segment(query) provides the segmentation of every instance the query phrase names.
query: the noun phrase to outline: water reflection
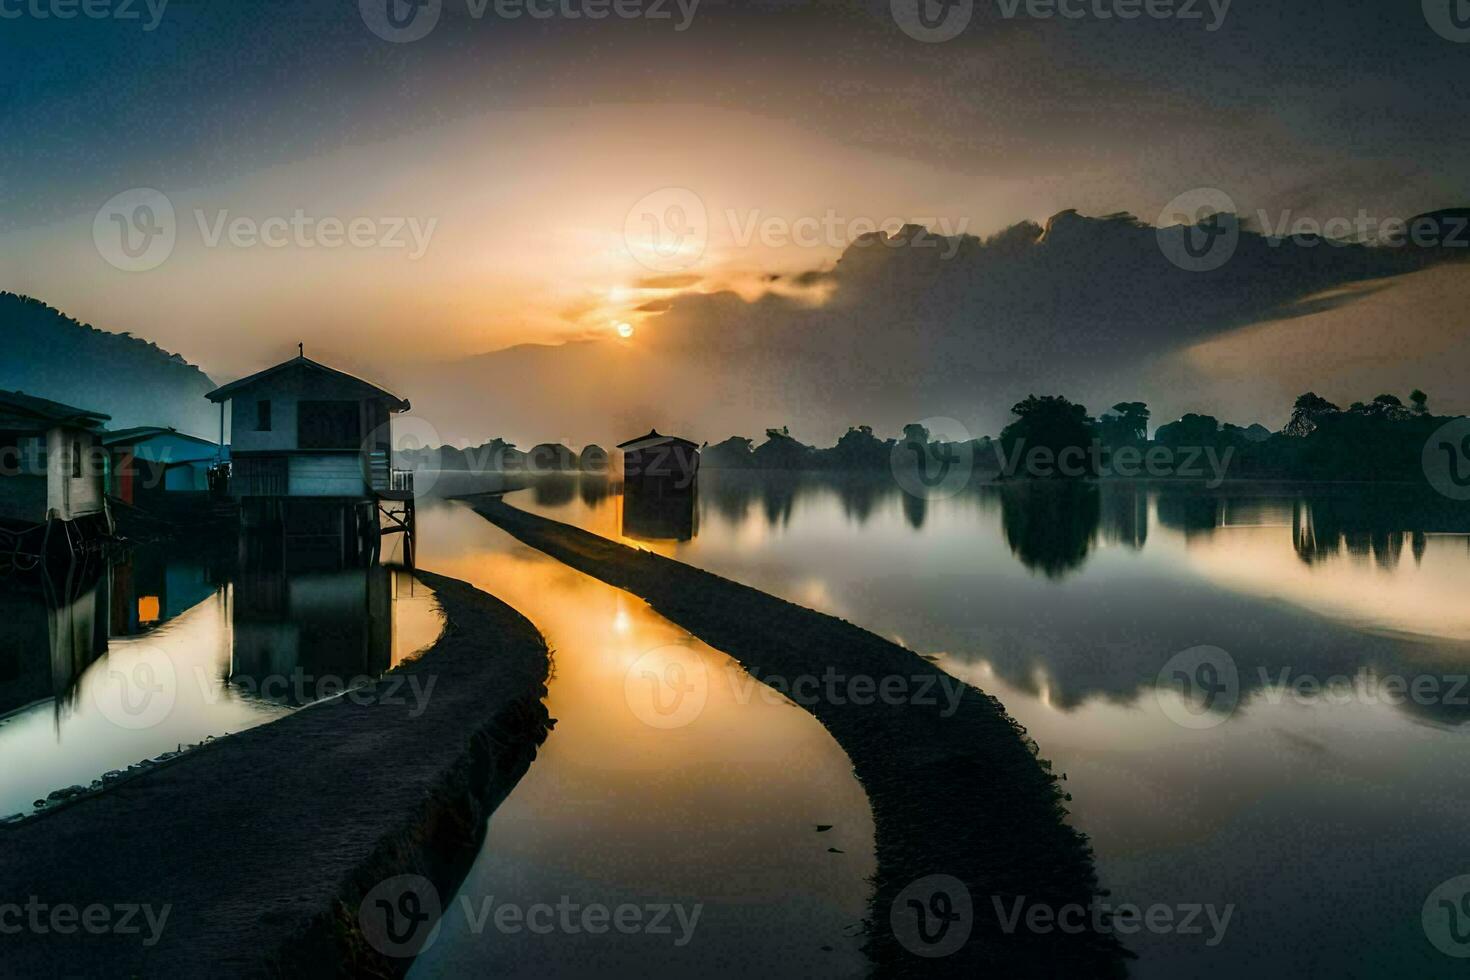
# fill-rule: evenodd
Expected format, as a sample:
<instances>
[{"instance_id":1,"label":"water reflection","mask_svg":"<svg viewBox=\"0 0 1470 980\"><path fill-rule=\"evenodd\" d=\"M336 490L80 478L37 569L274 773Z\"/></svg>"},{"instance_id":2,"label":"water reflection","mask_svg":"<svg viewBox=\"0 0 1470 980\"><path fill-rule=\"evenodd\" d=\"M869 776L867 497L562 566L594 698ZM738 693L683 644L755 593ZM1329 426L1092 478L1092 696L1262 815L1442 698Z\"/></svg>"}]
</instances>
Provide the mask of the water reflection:
<instances>
[{"instance_id":1,"label":"water reflection","mask_svg":"<svg viewBox=\"0 0 1470 980\"><path fill-rule=\"evenodd\" d=\"M1074 823L1095 842L1100 876L1119 902L1236 904L1227 940L1215 949L1146 931L1129 938L1136 977L1275 974L1300 959L1302 937L1338 937L1342 942L1313 942L1313 965L1324 975L1445 975L1445 963L1417 926L1424 896L1458 868L1470 784L1458 778L1470 713L1470 507L1396 487L1229 485L1215 492L1177 485L981 486L916 507L892 482L706 471L702 476L699 535L669 549L680 560L852 621L936 658L946 670L998 696L1068 780ZM1159 685L1159 673L1176 653L1203 644L1228 650L1239 675L1239 703L1209 729L1182 729L1165 711L1177 694ZM616 537L615 503L590 506L575 501L543 513ZM1389 678L1424 679L1432 698L1374 696ZM1322 895L1372 894L1362 902L1325 902ZM541 510L527 494L510 501Z\"/></svg>"},{"instance_id":2,"label":"water reflection","mask_svg":"<svg viewBox=\"0 0 1470 980\"><path fill-rule=\"evenodd\" d=\"M528 616L545 634L556 659L546 704L558 723L528 773L492 817L483 851L446 915L440 940L413 966L417 977L480 975L519 977L755 975L855 976L865 972L858 931L871 889L873 826L866 799L845 755L813 717L751 679L734 661L694 639L635 598L528 549L460 505L420 506L421 563L492 592ZM474 933L461 902L481 910L488 899L498 905L664 903L703 906L693 941L677 947L667 935L485 929ZM636 687L642 670L661 671L673 659L687 675L707 678L696 711L668 718L651 713ZM597 507L609 532L616 536L623 521L610 498ZM584 508L583 494L573 493L567 507Z\"/></svg>"},{"instance_id":3,"label":"water reflection","mask_svg":"<svg viewBox=\"0 0 1470 980\"><path fill-rule=\"evenodd\" d=\"M23 591L13 581L0 595L0 815L28 811L53 790L91 783L105 774L206 739L254 727L310 700L339 692L345 684L374 677L431 644L443 626L429 590L403 570L383 566L323 571L237 563L234 556L213 549L133 548L110 566L96 569L90 581L72 582L67 598L44 590Z\"/></svg>"},{"instance_id":4,"label":"water reflection","mask_svg":"<svg viewBox=\"0 0 1470 980\"><path fill-rule=\"evenodd\" d=\"M697 534L697 494L696 483L684 488L675 488L667 485L667 481L651 482L631 478L625 485L622 497L623 511L622 532L625 537L646 541L690 541Z\"/></svg>"}]
</instances>

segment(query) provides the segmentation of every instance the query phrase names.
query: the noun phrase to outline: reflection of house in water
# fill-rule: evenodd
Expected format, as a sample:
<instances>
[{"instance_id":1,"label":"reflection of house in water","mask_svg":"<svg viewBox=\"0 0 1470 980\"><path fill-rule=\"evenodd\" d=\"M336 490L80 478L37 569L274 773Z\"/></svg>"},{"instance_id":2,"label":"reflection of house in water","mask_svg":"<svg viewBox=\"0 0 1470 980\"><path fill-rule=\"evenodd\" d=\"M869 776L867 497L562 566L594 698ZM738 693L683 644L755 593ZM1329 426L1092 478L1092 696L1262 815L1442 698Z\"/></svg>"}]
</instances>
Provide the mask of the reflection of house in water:
<instances>
[{"instance_id":1,"label":"reflection of house in water","mask_svg":"<svg viewBox=\"0 0 1470 980\"><path fill-rule=\"evenodd\" d=\"M0 619L5 625L0 634L0 717L39 701L54 698L61 704L66 703L83 671L107 651L107 622L104 612L107 600L107 584L105 576L74 590L70 597L46 590L0 590Z\"/></svg>"},{"instance_id":2,"label":"reflection of house in water","mask_svg":"<svg viewBox=\"0 0 1470 980\"><path fill-rule=\"evenodd\" d=\"M410 571L380 565L312 572L257 567L240 570L235 579L232 600L233 656L230 681L266 696L289 697L293 689L283 682L300 676L313 686L322 678L347 680L381 675L421 643L400 641L395 616L397 600L424 595ZM266 680L275 678L278 693L272 692Z\"/></svg>"},{"instance_id":3,"label":"reflection of house in water","mask_svg":"<svg viewBox=\"0 0 1470 980\"><path fill-rule=\"evenodd\" d=\"M654 429L646 435L618 445L623 452L624 493L623 500L623 534L628 537L649 540L691 540L697 532L697 478L700 456L697 444L682 438L660 434Z\"/></svg>"},{"instance_id":4,"label":"reflection of house in water","mask_svg":"<svg viewBox=\"0 0 1470 980\"><path fill-rule=\"evenodd\" d=\"M223 580L221 571L214 567L208 554L194 555L168 554L157 548L134 548L115 562L110 569L111 584L109 625L111 636L135 636L175 618L217 593Z\"/></svg>"},{"instance_id":5,"label":"reflection of house in water","mask_svg":"<svg viewBox=\"0 0 1470 980\"><path fill-rule=\"evenodd\" d=\"M344 564L378 553L381 534L403 532L410 543L414 521L412 472L392 468L391 415L409 410L409 401L355 377L300 356L210 392L208 398L221 405L220 442L224 444L225 406L228 402L231 460L228 493L240 503L242 528L260 537L276 537L289 553L303 549L331 552Z\"/></svg>"}]
</instances>

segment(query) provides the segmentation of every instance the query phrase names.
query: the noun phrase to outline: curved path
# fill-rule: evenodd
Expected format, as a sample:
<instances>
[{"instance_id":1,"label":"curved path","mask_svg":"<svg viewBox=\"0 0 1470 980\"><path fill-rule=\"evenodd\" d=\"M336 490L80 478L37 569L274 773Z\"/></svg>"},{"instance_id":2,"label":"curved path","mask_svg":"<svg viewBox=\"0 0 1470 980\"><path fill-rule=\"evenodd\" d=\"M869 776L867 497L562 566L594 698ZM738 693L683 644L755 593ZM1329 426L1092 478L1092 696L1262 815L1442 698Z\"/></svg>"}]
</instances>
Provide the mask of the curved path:
<instances>
[{"instance_id":1,"label":"curved path","mask_svg":"<svg viewBox=\"0 0 1470 980\"><path fill-rule=\"evenodd\" d=\"M810 610L674 560L628 547L574 527L526 513L491 495L466 498L478 513L521 540L572 567L639 596L665 617L737 660L755 677L787 685L797 678L892 679L913 695L907 700L860 704L852 697L804 698L799 702L825 726L850 757L874 812L878 864L867 951L878 975L1123 976L1127 955L1111 933L1086 925L1078 932L1032 931L1006 918L1019 907L1090 906L1100 894L1088 840L1065 823L1064 794L1031 740L996 699L945 674L915 653L841 620ZM957 949L944 937L943 917L969 936ZM929 917L922 927L932 943L917 934L919 908ZM931 875L962 881L963 893Z\"/></svg>"}]
</instances>

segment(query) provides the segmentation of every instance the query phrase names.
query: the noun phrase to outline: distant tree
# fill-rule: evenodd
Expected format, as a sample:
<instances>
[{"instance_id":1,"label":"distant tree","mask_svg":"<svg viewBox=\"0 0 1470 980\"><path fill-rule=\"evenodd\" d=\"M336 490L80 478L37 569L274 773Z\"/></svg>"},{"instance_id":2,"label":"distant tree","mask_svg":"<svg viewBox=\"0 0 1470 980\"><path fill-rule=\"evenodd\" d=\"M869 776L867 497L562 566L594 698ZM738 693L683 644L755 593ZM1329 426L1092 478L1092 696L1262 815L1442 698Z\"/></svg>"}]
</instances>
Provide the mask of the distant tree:
<instances>
[{"instance_id":1,"label":"distant tree","mask_svg":"<svg viewBox=\"0 0 1470 980\"><path fill-rule=\"evenodd\" d=\"M1222 432L1219 421L1212 416L1191 413L1184 416L1178 421L1161 426L1156 433L1156 441L1161 445L1172 447L1180 447L1184 446L1201 447L1216 445Z\"/></svg>"},{"instance_id":2,"label":"distant tree","mask_svg":"<svg viewBox=\"0 0 1470 980\"><path fill-rule=\"evenodd\" d=\"M930 436L929 429L917 423L909 423L903 427L902 442L909 443L928 444Z\"/></svg>"},{"instance_id":3,"label":"distant tree","mask_svg":"<svg viewBox=\"0 0 1470 980\"><path fill-rule=\"evenodd\" d=\"M1148 424L1151 414L1146 404L1141 402L1121 402L1114 405L1111 411L1101 416L1098 421L1099 434L1104 445L1111 447L1140 444L1147 441L1148 431Z\"/></svg>"},{"instance_id":4,"label":"distant tree","mask_svg":"<svg viewBox=\"0 0 1470 980\"><path fill-rule=\"evenodd\" d=\"M881 469L889 464L890 444L875 437L870 426L860 425L848 429L832 449L823 451L832 466L841 469Z\"/></svg>"},{"instance_id":5,"label":"distant tree","mask_svg":"<svg viewBox=\"0 0 1470 980\"><path fill-rule=\"evenodd\" d=\"M1409 412L1398 397L1391 394L1381 394L1375 397L1369 409L1376 416L1396 421L1400 421L1411 416Z\"/></svg>"},{"instance_id":6,"label":"distant tree","mask_svg":"<svg viewBox=\"0 0 1470 980\"><path fill-rule=\"evenodd\" d=\"M1322 418L1340 413L1339 407L1311 391L1298 397L1294 405L1294 409L1291 419L1283 430L1286 435L1294 437L1305 437L1315 430Z\"/></svg>"},{"instance_id":7,"label":"distant tree","mask_svg":"<svg viewBox=\"0 0 1470 980\"><path fill-rule=\"evenodd\" d=\"M710 446L701 455L701 465L707 467L732 469L753 466L753 441L746 437L733 436L721 442Z\"/></svg>"},{"instance_id":8,"label":"distant tree","mask_svg":"<svg viewBox=\"0 0 1470 980\"><path fill-rule=\"evenodd\" d=\"M1422 390L1416 388L1410 395L1410 400L1413 406L1412 410L1415 415L1423 416L1427 414L1428 410L1428 400L1429 396Z\"/></svg>"},{"instance_id":9,"label":"distant tree","mask_svg":"<svg viewBox=\"0 0 1470 980\"><path fill-rule=\"evenodd\" d=\"M1018 418L1003 429L1001 443L1008 458L1021 458L1035 448L1048 448L1057 459L1065 449L1080 448L1090 468L1092 456L1088 451L1097 432L1095 420L1087 414L1085 406L1071 402L1063 396L1030 396L1012 407L1012 412Z\"/></svg>"},{"instance_id":10,"label":"distant tree","mask_svg":"<svg viewBox=\"0 0 1470 980\"><path fill-rule=\"evenodd\" d=\"M807 468L813 460L813 449L790 436L788 427L784 426L780 428L768 428L766 431L767 441L753 451L753 461L756 466L763 469L786 470Z\"/></svg>"}]
</instances>

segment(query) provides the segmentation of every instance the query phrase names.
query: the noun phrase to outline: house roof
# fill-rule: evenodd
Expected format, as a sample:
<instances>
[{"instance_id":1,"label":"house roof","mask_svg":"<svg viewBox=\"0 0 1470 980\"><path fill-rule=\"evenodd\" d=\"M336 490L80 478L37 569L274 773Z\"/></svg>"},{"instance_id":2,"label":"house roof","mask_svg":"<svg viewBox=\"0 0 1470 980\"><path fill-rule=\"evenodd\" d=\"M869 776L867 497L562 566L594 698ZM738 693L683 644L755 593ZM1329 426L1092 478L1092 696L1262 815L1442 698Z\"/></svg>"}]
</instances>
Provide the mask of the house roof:
<instances>
[{"instance_id":1,"label":"house roof","mask_svg":"<svg viewBox=\"0 0 1470 980\"><path fill-rule=\"evenodd\" d=\"M212 441L181 432L171 427L151 426L138 426L118 430L106 431L100 434L103 445L136 444L160 436L167 435L213 447L217 445Z\"/></svg>"},{"instance_id":2,"label":"house roof","mask_svg":"<svg viewBox=\"0 0 1470 980\"><path fill-rule=\"evenodd\" d=\"M231 399L235 394L284 371L298 369L315 372L359 385L368 393L386 400L390 403L390 410L396 412L408 411L410 403L389 391L355 376L327 366L308 358L303 355L291 359L211 391L206 396L210 401L218 403Z\"/></svg>"},{"instance_id":3,"label":"house roof","mask_svg":"<svg viewBox=\"0 0 1470 980\"><path fill-rule=\"evenodd\" d=\"M698 448L698 444L680 437L660 434L653 428L649 433L623 443L619 444L617 448L627 450L638 450L659 445L677 445L692 449Z\"/></svg>"},{"instance_id":4,"label":"house roof","mask_svg":"<svg viewBox=\"0 0 1470 980\"><path fill-rule=\"evenodd\" d=\"M96 428L110 419L109 415L68 405L16 391L0 390L0 418L4 418L9 423L17 420L52 425L67 424L82 428Z\"/></svg>"}]
</instances>

